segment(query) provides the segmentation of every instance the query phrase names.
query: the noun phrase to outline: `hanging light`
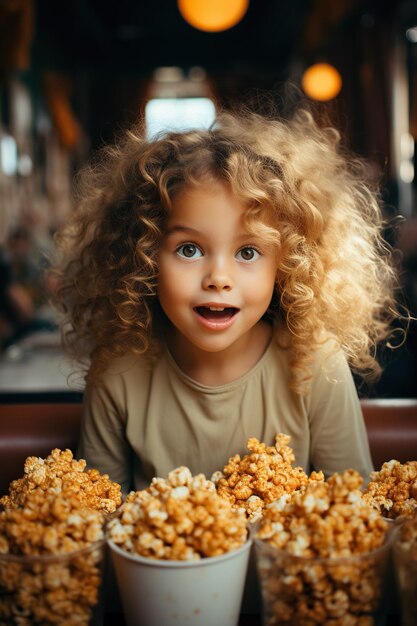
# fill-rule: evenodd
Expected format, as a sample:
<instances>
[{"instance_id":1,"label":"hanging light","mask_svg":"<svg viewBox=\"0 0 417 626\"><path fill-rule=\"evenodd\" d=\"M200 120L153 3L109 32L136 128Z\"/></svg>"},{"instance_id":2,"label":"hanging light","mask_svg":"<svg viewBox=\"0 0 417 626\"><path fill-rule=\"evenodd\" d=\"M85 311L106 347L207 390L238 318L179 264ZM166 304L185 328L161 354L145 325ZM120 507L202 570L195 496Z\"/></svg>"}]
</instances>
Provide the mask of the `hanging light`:
<instances>
[{"instance_id":1,"label":"hanging light","mask_svg":"<svg viewBox=\"0 0 417 626\"><path fill-rule=\"evenodd\" d=\"M336 97L339 93L342 87L342 79L340 74L336 68L328 63L315 63L307 68L302 77L302 86L305 93L312 99L320 101L327 101Z\"/></svg>"},{"instance_id":2,"label":"hanging light","mask_svg":"<svg viewBox=\"0 0 417 626\"><path fill-rule=\"evenodd\" d=\"M226 30L236 25L244 16L248 9L249 4L249 0L178 0L178 7L181 14L186 21L196 29L208 32L217 32Z\"/></svg>"}]
</instances>

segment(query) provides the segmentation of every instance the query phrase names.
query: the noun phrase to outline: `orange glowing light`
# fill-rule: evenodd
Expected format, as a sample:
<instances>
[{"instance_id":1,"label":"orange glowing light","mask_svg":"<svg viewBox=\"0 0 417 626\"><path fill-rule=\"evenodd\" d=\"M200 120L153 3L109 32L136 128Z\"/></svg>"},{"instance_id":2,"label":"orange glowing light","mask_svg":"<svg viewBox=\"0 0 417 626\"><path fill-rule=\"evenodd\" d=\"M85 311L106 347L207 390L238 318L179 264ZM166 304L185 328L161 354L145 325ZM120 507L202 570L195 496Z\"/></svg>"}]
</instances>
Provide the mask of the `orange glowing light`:
<instances>
[{"instance_id":1,"label":"orange glowing light","mask_svg":"<svg viewBox=\"0 0 417 626\"><path fill-rule=\"evenodd\" d=\"M186 21L196 29L208 32L217 32L229 29L237 24L244 16L248 9L249 4L249 0L178 0L178 7L181 14Z\"/></svg>"},{"instance_id":2,"label":"orange glowing light","mask_svg":"<svg viewBox=\"0 0 417 626\"><path fill-rule=\"evenodd\" d=\"M336 97L339 93L342 87L342 79L340 74L335 67L327 63L316 63L308 68L304 73L302 79L302 86L305 93L312 99L320 101L327 101Z\"/></svg>"}]
</instances>

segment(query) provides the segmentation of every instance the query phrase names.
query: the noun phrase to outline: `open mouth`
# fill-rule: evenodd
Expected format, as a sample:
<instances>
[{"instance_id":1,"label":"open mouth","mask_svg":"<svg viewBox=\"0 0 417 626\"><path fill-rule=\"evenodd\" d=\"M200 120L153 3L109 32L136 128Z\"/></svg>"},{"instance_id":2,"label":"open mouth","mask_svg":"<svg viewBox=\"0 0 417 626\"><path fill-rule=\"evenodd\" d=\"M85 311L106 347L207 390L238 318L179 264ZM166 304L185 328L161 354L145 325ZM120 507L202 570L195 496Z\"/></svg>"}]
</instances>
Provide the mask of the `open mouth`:
<instances>
[{"instance_id":1,"label":"open mouth","mask_svg":"<svg viewBox=\"0 0 417 626\"><path fill-rule=\"evenodd\" d=\"M202 306L200 307L195 307L195 311L201 316L208 320L213 321L219 321L228 320L232 318L240 309L233 307L206 307Z\"/></svg>"}]
</instances>

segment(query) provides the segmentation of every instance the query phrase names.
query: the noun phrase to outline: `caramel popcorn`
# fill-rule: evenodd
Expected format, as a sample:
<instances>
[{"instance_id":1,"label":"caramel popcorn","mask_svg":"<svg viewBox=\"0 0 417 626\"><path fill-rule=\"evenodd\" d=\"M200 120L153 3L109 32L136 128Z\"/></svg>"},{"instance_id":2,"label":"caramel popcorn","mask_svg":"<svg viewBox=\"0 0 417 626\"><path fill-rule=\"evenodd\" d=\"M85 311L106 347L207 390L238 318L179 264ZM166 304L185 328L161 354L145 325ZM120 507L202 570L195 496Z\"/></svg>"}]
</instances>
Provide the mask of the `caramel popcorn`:
<instances>
[{"instance_id":1,"label":"caramel popcorn","mask_svg":"<svg viewBox=\"0 0 417 626\"><path fill-rule=\"evenodd\" d=\"M63 624L67 626L88 626L97 600L102 577L101 571L104 545L104 513L86 507L82 507L72 491L64 489L57 495L53 496L40 490L33 490L27 493L23 507L6 509L0 513L0 624L21 626Z\"/></svg>"},{"instance_id":2,"label":"caramel popcorn","mask_svg":"<svg viewBox=\"0 0 417 626\"><path fill-rule=\"evenodd\" d=\"M379 471L375 471L370 474L370 481L367 488L364 492L363 496L365 500L385 517L391 519L396 519L403 516L410 516L417 512L417 461L410 461L403 464L396 460L391 460L388 462L384 463Z\"/></svg>"},{"instance_id":3,"label":"caramel popcorn","mask_svg":"<svg viewBox=\"0 0 417 626\"><path fill-rule=\"evenodd\" d=\"M362 477L355 470L348 470L341 474L335 474L326 481L311 481L301 490L292 494L285 493L277 500L265 507L256 535L258 566L265 606L266 622L268 626L283 625L294 626L324 624L328 626L338 624L372 626L379 603L382 584L388 560L388 552L373 552L384 544L389 524L363 500L361 491Z\"/></svg>"},{"instance_id":4,"label":"caramel popcorn","mask_svg":"<svg viewBox=\"0 0 417 626\"><path fill-rule=\"evenodd\" d=\"M173 560L196 560L206 557L217 556L237 548L247 541L246 516L233 510L230 504L216 493L215 485L202 474L193 476L187 467L179 467L169 473L167 479L154 478L148 488L128 494L125 503L121 506L120 515L109 523L109 535L113 542L129 552L156 559Z\"/></svg>"},{"instance_id":5,"label":"caramel popcorn","mask_svg":"<svg viewBox=\"0 0 417 626\"><path fill-rule=\"evenodd\" d=\"M115 511L122 501L121 486L111 481L107 474L102 474L96 469L85 470L86 460L74 460L72 452L68 449L62 451L56 448L44 459L32 456L27 458L24 464L24 476L12 482L9 488L9 494L0 498L0 506L6 509L19 507L24 505L28 494L34 491L40 492L46 499L50 494L55 495L65 491L68 495L76 497L79 502L93 509L100 510L110 513Z\"/></svg>"},{"instance_id":6,"label":"caramel popcorn","mask_svg":"<svg viewBox=\"0 0 417 626\"><path fill-rule=\"evenodd\" d=\"M399 595L401 602L401 613L404 626L414 626L416 622L417 608L417 517L406 519L400 527L398 531L398 535L394 547L395 569L398 583Z\"/></svg>"},{"instance_id":7,"label":"caramel popcorn","mask_svg":"<svg viewBox=\"0 0 417 626\"><path fill-rule=\"evenodd\" d=\"M323 472L313 472L309 478L301 467L293 467L292 464L295 459L293 451L289 446L290 436L283 434L278 434L275 439L275 446L268 446L255 438L250 438L247 443L247 447L250 453L241 458L239 454L231 457L221 472L215 472L211 478L216 485L218 494L229 501L234 508L241 509L245 512L250 522L254 522L261 518L264 506L276 500L285 493L289 494L304 487L311 480L324 480Z\"/></svg>"}]
</instances>

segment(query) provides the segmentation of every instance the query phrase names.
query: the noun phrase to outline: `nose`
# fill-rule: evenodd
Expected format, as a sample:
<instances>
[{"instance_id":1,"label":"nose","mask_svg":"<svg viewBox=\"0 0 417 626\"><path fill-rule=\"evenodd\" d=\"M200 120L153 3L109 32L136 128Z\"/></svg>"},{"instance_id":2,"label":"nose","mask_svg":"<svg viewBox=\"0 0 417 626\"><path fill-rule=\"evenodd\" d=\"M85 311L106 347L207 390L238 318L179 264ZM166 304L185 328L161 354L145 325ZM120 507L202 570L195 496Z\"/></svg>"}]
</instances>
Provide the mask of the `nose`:
<instances>
[{"instance_id":1,"label":"nose","mask_svg":"<svg viewBox=\"0 0 417 626\"><path fill-rule=\"evenodd\" d=\"M224 290L229 291L233 288L233 281L230 272L226 266L226 264L220 261L213 261L207 269L202 281L203 289L213 291L220 291Z\"/></svg>"}]
</instances>

